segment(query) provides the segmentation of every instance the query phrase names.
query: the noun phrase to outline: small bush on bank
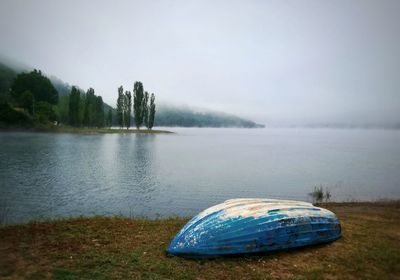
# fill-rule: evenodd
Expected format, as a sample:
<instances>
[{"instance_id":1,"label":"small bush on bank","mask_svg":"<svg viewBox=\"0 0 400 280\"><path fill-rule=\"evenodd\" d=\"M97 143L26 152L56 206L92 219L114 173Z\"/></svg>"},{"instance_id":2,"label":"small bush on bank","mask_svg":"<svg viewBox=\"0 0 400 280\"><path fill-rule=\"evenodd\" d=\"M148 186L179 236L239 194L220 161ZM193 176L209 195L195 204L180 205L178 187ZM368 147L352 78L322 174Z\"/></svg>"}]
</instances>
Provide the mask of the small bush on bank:
<instances>
[{"instance_id":1,"label":"small bush on bank","mask_svg":"<svg viewBox=\"0 0 400 280\"><path fill-rule=\"evenodd\" d=\"M321 184L320 186L314 186L314 190L311 192L309 194L313 201L313 203L321 203L325 201L326 202L330 201L331 197L331 193L329 189L326 187L324 192L324 188Z\"/></svg>"}]
</instances>

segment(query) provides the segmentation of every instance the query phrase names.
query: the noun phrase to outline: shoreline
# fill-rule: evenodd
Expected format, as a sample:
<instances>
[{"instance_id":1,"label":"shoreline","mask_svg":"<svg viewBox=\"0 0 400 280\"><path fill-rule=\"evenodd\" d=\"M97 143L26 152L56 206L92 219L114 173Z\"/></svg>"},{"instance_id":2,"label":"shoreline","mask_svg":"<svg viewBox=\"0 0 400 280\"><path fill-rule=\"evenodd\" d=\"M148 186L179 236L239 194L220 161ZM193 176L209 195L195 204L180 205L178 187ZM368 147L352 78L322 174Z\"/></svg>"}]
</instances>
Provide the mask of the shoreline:
<instances>
[{"instance_id":1,"label":"shoreline","mask_svg":"<svg viewBox=\"0 0 400 280\"><path fill-rule=\"evenodd\" d=\"M61 133L84 134L175 134L175 132L164 130L156 130L140 129L140 130L129 128L131 129L109 128L82 128L66 126L52 126L50 127L29 127L25 128L21 127L4 127L0 128L0 132L26 132L33 133L38 132Z\"/></svg>"},{"instance_id":2,"label":"shoreline","mask_svg":"<svg viewBox=\"0 0 400 280\"><path fill-rule=\"evenodd\" d=\"M188 218L169 218L154 220L118 217L83 217L5 226L0 228L0 278L12 279L17 278L42 279L180 279L281 279L357 279L361 278L392 279L400 276L400 201L366 202L324 203L318 205L336 213L341 222L343 237L331 243L284 251L278 251L262 254L199 260L189 260L176 257L167 257L165 251L170 241L186 222Z\"/></svg>"},{"instance_id":3,"label":"shoreline","mask_svg":"<svg viewBox=\"0 0 400 280\"><path fill-rule=\"evenodd\" d=\"M24 226L33 224L54 223L78 220L88 220L101 218L102 219L121 219L136 220L152 222L154 221L175 220L189 221L192 217L190 216L179 216L174 214L170 216L158 217L154 218L146 216L139 215L125 216L121 214L110 214L108 215L94 214L92 215L79 215L75 216L55 217L45 217L33 218L30 220L22 222L8 223L4 222L7 220L5 214L4 220L0 220L0 230L3 228L17 226ZM332 201L327 202L315 203L308 201L317 207L330 209L332 207L352 207L356 206L363 207L396 207L400 209L400 200L396 199L392 200L388 199L384 199L382 200L360 201L353 201L349 202L344 201L340 202Z\"/></svg>"}]
</instances>

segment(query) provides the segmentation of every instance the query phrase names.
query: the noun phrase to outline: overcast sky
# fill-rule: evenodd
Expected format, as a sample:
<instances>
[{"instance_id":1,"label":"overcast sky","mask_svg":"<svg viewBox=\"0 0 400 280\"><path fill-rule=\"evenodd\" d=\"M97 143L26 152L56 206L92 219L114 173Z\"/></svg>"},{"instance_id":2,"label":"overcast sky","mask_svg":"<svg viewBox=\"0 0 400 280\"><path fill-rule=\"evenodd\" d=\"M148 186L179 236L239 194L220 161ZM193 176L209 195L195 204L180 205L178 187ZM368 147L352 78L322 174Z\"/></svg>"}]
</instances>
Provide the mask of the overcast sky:
<instances>
[{"instance_id":1,"label":"overcast sky","mask_svg":"<svg viewBox=\"0 0 400 280\"><path fill-rule=\"evenodd\" d=\"M230 1L110 1L0 0L0 54L34 67L84 89L91 87L109 104L115 105L118 85L132 91L134 81L141 80L146 90L154 92L159 100L219 110L240 115L262 123L340 122L348 120L352 122L400 122L400 1L337 0L333 1Z\"/></svg>"}]
</instances>

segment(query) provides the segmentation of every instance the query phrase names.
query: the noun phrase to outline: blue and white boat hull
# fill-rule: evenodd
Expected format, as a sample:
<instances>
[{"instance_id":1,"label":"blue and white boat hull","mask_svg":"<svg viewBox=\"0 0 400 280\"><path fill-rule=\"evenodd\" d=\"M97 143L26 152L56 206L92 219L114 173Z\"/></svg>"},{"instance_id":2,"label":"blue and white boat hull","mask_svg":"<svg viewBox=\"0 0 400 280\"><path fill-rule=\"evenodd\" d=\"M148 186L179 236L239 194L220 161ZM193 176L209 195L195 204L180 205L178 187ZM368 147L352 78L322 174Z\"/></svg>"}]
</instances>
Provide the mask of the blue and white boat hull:
<instances>
[{"instance_id":1,"label":"blue and white boat hull","mask_svg":"<svg viewBox=\"0 0 400 280\"><path fill-rule=\"evenodd\" d=\"M207 209L200 213L189 221L174 238L167 249L168 255L178 255L190 257L209 257L235 254L254 253L299 247L333 241L341 237L341 231L340 222L334 213L326 209L313 206L311 203L297 201L265 199L232 199Z\"/></svg>"}]
</instances>

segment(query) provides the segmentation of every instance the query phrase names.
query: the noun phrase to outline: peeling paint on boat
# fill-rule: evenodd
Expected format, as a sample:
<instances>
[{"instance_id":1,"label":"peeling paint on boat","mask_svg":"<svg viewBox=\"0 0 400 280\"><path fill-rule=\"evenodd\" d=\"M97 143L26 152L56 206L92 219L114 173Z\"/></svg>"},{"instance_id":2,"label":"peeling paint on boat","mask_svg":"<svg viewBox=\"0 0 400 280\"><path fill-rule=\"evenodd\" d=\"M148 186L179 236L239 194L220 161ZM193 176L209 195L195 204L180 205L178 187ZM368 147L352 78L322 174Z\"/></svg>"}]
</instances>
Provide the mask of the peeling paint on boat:
<instances>
[{"instance_id":1,"label":"peeling paint on boat","mask_svg":"<svg viewBox=\"0 0 400 280\"><path fill-rule=\"evenodd\" d=\"M311 203L298 201L251 198L229 200L209 208L200 213L188 222L175 237L167 250L168 254L201 257L231 254L250 253L292 248L333 241L341 237L340 222L334 213L326 209L313 206Z\"/></svg>"}]
</instances>

